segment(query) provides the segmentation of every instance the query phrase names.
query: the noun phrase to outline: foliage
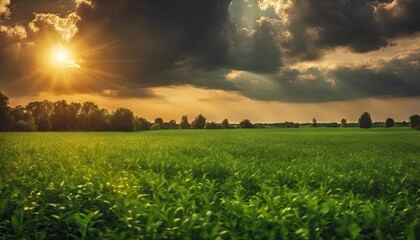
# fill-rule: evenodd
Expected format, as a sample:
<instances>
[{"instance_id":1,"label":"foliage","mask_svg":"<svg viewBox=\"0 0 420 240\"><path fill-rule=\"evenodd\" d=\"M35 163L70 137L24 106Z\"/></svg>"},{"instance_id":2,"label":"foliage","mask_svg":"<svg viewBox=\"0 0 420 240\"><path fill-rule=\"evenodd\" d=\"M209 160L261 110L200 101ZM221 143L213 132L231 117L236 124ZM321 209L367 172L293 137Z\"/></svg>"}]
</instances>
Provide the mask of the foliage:
<instances>
[{"instance_id":1,"label":"foliage","mask_svg":"<svg viewBox=\"0 0 420 240\"><path fill-rule=\"evenodd\" d=\"M163 129L164 127L164 120L161 118L156 118L154 122L154 124L158 124L159 125L159 129Z\"/></svg>"},{"instance_id":2,"label":"foliage","mask_svg":"<svg viewBox=\"0 0 420 240\"><path fill-rule=\"evenodd\" d=\"M228 119L224 119L221 124L221 128L226 129L232 128L231 127L229 123Z\"/></svg>"},{"instance_id":3,"label":"foliage","mask_svg":"<svg viewBox=\"0 0 420 240\"><path fill-rule=\"evenodd\" d=\"M49 115L45 114L44 114L40 116L38 120L38 130L41 131L50 131L52 127L51 126L50 118Z\"/></svg>"},{"instance_id":4,"label":"foliage","mask_svg":"<svg viewBox=\"0 0 420 240\"><path fill-rule=\"evenodd\" d=\"M245 119L243 120L239 123L239 127L242 128L254 128L254 126L249 119Z\"/></svg>"},{"instance_id":5,"label":"foliage","mask_svg":"<svg viewBox=\"0 0 420 240\"><path fill-rule=\"evenodd\" d=\"M182 116L182 117L179 125L180 129L187 129L191 128L191 126L189 122L188 123L188 119L187 115L186 115Z\"/></svg>"},{"instance_id":6,"label":"foliage","mask_svg":"<svg viewBox=\"0 0 420 240\"><path fill-rule=\"evenodd\" d=\"M16 122L14 130L18 132L31 132L35 131L34 124L29 123L22 120L20 120Z\"/></svg>"},{"instance_id":7,"label":"foliage","mask_svg":"<svg viewBox=\"0 0 420 240\"><path fill-rule=\"evenodd\" d=\"M300 128L296 129L265 129L250 131L245 129L210 131L155 131L132 133L0 133L0 239L223 239L416 239L416 230L419 226L420 201L419 197L420 169L418 154L420 147L420 135L406 129L372 129L367 132L356 128Z\"/></svg>"},{"instance_id":8,"label":"foliage","mask_svg":"<svg viewBox=\"0 0 420 240\"><path fill-rule=\"evenodd\" d=\"M371 128L372 126L372 122L370 114L368 112L364 112L359 119L358 122L360 128Z\"/></svg>"},{"instance_id":9,"label":"foliage","mask_svg":"<svg viewBox=\"0 0 420 240\"><path fill-rule=\"evenodd\" d=\"M390 128L388 127L394 127L395 125L395 121L391 118L387 118L385 122L386 127Z\"/></svg>"},{"instance_id":10,"label":"foliage","mask_svg":"<svg viewBox=\"0 0 420 240\"><path fill-rule=\"evenodd\" d=\"M53 103L53 110L50 117L52 126L52 130L57 131L67 131L76 130L78 121L77 121L82 105L79 103L73 103L68 104L65 100L61 100Z\"/></svg>"},{"instance_id":11,"label":"foliage","mask_svg":"<svg viewBox=\"0 0 420 240\"><path fill-rule=\"evenodd\" d=\"M0 131L8 131L12 130L13 127L15 122L14 118L6 108L2 108L4 109L0 109Z\"/></svg>"},{"instance_id":12,"label":"foliage","mask_svg":"<svg viewBox=\"0 0 420 240\"><path fill-rule=\"evenodd\" d=\"M136 130L146 130L150 129L150 128L152 124L152 123L147 120L148 119L142 118L137 118L135 122L136 124Z\"/></svg>"},{"instance_id":13,"label":"foliage","mask_svg":"<svg viewBox=\"0 0 420 240\"><path fill-rule=\"evenodd\" d=\"M318 124L316 119L314 117L312 120L312 127L318 127Z\"/></svg>"},{"instance_id":14,"label":"foliage","mask_svg":"<svg viewBox=\"0 0 420 240\"><path fill-rule=\"evenodd\" d=\"M206 125L206 118L201 114L199 114L192 123L192 128L197 129L203 129Z\"/></svg>"},{"instance_id":15,"label":"foliage","mask_svg":"<svg viewBox=\"0 0 420 240\"><path fill-rule=\"evenodd\" d=\"M134 115L132 111L126 108L118 108L112 116L111 119L111 129L115 131L133 131L135 130L135 126Z\"/></svg>"},{"instance_id":16,"label":"foliage","mask_svg":"<svg viewBox=\"0 0 420 240\"><path fill-rule=\"evenodd\" d=\"M410 125L412 129L420 130L420 115L417 114L415 115L410 116L409 121L410 119Z\"/></svg>"},{"instance_id":17,"label":"foliage","mask_svg":"<svg viewBox=\"0 0 420 240\"><path fill-rule=\"evenodd\" d=\"M9 98L6 96L0 91L0 108L3 108L8 106L9 102Z\"/></svg>"},{"instance_id":18,"label":"foliage","mask_svg":"<svg viewBox=\"0 0 420 240\"><path fill-rule=\"evenodd\" d=\"M6 96L0 91L0 132L8 131L12 130L15 124L16 119L15 121L14 117L11 113L11 108L7 105L9 105L9 98Z\"/></svg>"},{"instance_id":19,"label":"foliage","mask_svg":"<svg viewBox=\"0 0 420 240\"><path fill-rule=\"evenodd\" d=\"M152 127L151 125L150 130L161 130L162 129L162 125L158 123L154 123L153 125L152 123Z\"/></svg>"},{"instance_id":20,"label":"foliage","mask_svg":"<svg viewBox=\"0 0 420 240\"><path fill-rule=\"evenodd\" d=\"M341 125L344 126L347 124L347 119L346 118L342 118L341 121Z\"/></svg>"},{"instance_id":21,"label":"foliage","mask_svg":"<svg viewBox=\"0 0 420 240\"><path fill-rule=\"evenodd\" d=\"M179 125L175 122L177 121L173 119L169 121L168 124L168 129L178 129L179 127Z\"/></svg>"},{"instance_id":22,"label":"foliage","mask_svg":"<svg viewBox=\"0 0 420 240\"><path fill-rule=\"evenodd\" d=\"M219 124L216 124L218 123L211 121L213 122L207 123L206 124L205 128L208 129L220 129L223 127Z\"/></svg>"}]
</instances>

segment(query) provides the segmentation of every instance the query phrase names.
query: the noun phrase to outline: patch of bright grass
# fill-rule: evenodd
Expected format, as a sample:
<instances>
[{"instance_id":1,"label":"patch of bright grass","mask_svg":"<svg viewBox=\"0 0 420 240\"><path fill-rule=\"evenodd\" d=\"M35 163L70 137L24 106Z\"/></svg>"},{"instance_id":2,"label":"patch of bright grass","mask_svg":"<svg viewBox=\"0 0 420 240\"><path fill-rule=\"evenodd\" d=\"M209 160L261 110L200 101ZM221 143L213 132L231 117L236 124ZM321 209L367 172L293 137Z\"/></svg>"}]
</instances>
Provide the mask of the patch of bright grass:
<instances>
[{"instance_id":1,"label":"patch of bright grass","mask_svg":"<svg viewBox=\"0 0 420 240\"><path fill-rule=\"evenodd\" d=\"M131 133L0 133L0 239L75 239L79 238L148 239L385 239L415 239L420 230L420 134L406 129L301 129L201 130L154 131Z\"/></svg>"}]
</instances>

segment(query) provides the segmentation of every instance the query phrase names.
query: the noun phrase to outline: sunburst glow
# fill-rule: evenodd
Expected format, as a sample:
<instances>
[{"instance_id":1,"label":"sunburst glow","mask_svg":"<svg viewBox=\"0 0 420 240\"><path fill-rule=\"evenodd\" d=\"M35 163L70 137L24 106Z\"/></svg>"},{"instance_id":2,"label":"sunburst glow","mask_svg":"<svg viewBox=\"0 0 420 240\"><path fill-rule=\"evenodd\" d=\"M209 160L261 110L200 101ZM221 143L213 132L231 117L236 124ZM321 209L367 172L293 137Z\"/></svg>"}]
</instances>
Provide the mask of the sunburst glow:
<instances>
[{"instance_id":1,"label":"sunburst glow","mask_svg":"<svg viewBox=\"0 0 420 240\"><path fill-rule=\"evenodd\" d=\"M76 61L74 58L73 54L67 49L66 48L61 46L58 46L51 49L50 52L49 56L50 60L49 61L52 66L60 68L79 68L80 66Z\"/></svg>"}]
</instances>

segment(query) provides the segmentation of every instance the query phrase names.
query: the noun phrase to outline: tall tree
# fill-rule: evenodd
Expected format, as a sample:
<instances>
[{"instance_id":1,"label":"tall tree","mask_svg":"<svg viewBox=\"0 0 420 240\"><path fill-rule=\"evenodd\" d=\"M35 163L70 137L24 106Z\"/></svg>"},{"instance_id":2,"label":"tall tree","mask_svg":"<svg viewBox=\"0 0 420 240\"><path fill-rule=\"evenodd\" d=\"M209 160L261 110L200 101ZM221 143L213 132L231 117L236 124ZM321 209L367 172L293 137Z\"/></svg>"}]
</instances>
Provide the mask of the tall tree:
<instances>
[{"instance_id":1,"label":"tall tree","mask_svg":"<svg viewBox=\"0 0 420 240\"><path fill-rule=\"evenodd\" d=\"M358 121L360 129L361 128L371 128L372 126L372 121L370 113L366 112L364 112L361 116Z\"/></svg>"},{"instance_id":2,"label":"tall tree","mask_svg":"<svg viewBox=\"0 0 420 240\"><path fill-rule=\"evenodd\" d=\"M410 119L410 125L412 129L420 130L420 116L418 114L410 116L409 121Z\"/></svg>"},{"instance_id":3,"label":"tall tree","mask_svg":"<svg viewBox=\"0 0 420 240\"><path fill-rule=\"evenodd\" d=\"M68 125L70 130L79 130L77 129L78 123L78 116L80 113L82 106L80 103L77 103L71 102L68 107L67 120L67 125Z\"/></svg>"},{"instance_id":4,"label":"tall tree","mask_svg":"<svg viewBox=\"0 0 420 240\"><path fill-rule=\"evenodd\" d=\"M344 126L348 123L347 122L346 118L342 118L341 122L342 126Z\"/></svg>"},{"instance_id":5,"label":"tall tree","mask_svg":"<svg viewBox=\"0 0 420 240\"><path fill-rule=\"evenodd\" d=\"M9 98L6 96L0 91L0 108L4 107L8 107L9 102Z\"/></svg>"},{"instance_id":6,"label":"tall tree","mask_svg":"<svg viewBox=\"0 0 420 240\"><path fill-rule=\"evenodd\" d=\"M195 129L204 129L204 128L206 125L206 118L201 114L199 114L192 123L192 127Z\"/></svg>"},{"instance_id":7,"label":"tall tree","mask_svg":"<svg viewBox=\"0 0 420 240\"><path fill-rule=\"evenodd\" d=\"M226 129L232 128L231 127L229 123L228 119L224 119L221 124L221 128Z\"/></svg>"},{"instance_id":8,"label":"tall tree","mask_svg":"<svg viewBox=\"0 0 420 240\"><path fill-rule=\"evenodd\" d=\"M119 108L112 114L111 119L111 129L115 131L134 131L135 129L135 125L134 116L133 112L129 109L125 108Z\"/></svg>"},{"instance_id":9,"label":"tall tree","mask_svg":"<svg viewBox=\"0 0 420 240\"><path fill-rule=\"evenodd\" d=\"M13 116L10 113L10 109L12 109L8 106L9 102L9 98L6 96L0 91L0 131L8 131L12 129L15 121Z\"/></svg>"},{"instance_id":10,"label":"tall tree","mask_svg":"<svg viewBox=\"0 0 420 240\"><path fill-rule=\"evenodd\" d=\"M52 130L55 131L65 131L70 130L70 128L68 124L68 118L67 120L68 110L69 106L65 100L60 100L62 101L57 101L53 103L53 108L50 119L51 120Z\"/></svg>"},{"instance_id":11,"label":"tall tree","mask_svg":"<svg viewBox=\"0 0 420 240\"><path fill-rule=\"evenodd\" d=\"M185 115L183 116L182 116L179 126L182 129L187 129L191 128L191 126L189 122L188 121L188 117L189 116Z\"/></svg>"},{"instance_id":12,"label":"tall tree","mask_svg":"<svg viewBox=\"0 0 420 240\"><path fill-rule=\"evenodd\" d=\"M89 131L105 131L110 129L111 121L110 123L110 118L108 110L104 109L99 109L94 108L87 116L87 118L86 125Z\"/></svg>"},{"instance_id":13,"label":"tall tree","mask_svg":"<svg viewBox=\"0 0 420 240\"><path fill-rule=\"evenodd\" d=\"M91 102L87 101L89 102L84 102L81 107L81 111L86 113L87 114L91 113L91 112L99 110L99 107L93 102Z\"/></svg>"},{"instance_id":14,"label":"tall tree","mask_svg":"<svg viewBox=\"0 0 420 240\"><path fill-rule=\"evenodd\" d=\"M40 125L39 121L42 115L43 117L44 115L43 119L44 117L43 121L45 121L45 116L48 116L48 119L52 111L53 107L53 103L47 100L45 100L41 102L39 101L31 102L26 105L26 110L32 113L33 116L35 121L35 124L39 126Z\"/></svg>"}]
</instances>

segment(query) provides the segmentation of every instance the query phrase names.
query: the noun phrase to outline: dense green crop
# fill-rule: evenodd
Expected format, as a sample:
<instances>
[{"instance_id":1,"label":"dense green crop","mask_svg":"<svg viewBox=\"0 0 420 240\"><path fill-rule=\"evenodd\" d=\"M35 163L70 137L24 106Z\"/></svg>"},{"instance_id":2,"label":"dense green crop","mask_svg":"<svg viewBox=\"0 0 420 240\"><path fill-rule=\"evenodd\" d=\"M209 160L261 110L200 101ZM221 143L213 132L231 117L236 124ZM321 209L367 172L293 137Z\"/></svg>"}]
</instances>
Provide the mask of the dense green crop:
<instances>
[{"instance_id":1,"label":"dense green crop","mask_svg":"<svg viewBox=\"0 0 420 240\"><path fill-rule=\"evenodd\" d=\"M335 239L415 239L420 230L420 133L407 129L300 129L196 130L157 131L132 133L12 133L0 134L0 239L71 239L75 238L150 239Z\"/></svg>"}]
</instances>

